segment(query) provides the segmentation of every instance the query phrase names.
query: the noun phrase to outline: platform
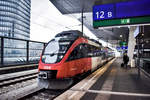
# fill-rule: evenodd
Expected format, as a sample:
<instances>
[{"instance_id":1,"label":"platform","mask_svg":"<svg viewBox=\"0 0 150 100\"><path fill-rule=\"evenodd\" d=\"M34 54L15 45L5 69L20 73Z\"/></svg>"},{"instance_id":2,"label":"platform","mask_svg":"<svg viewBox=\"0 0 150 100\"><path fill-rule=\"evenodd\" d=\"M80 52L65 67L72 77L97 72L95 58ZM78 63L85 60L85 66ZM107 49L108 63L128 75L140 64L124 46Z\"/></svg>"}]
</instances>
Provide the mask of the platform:
<instances>
[{"instance_id":1,"label":"platform","mask_svg":"<svg viewBox=\"0 0 150 100\"><path fill-rule=\"evenodd\" d=\"M0 69L0 75L5 74L10 74L8 73L12 74L10 73L16 73L17 72L30 70L37 69L38 68L38 64L32 64L20 65L16 65L18 64L11 66L1 66Z\"/></svg>"},{"instance_id":2,"label":"platform","mask_svg":"<svg viewBox=\"0 0 150 100\"><path fill-rule=\"evenodd\" d=\"M150 100L150 79L141 72L141 76L139 79L138 74L138 70L135 68L126 68L128 69L122 68L120 66L122 61L121 60L123 59L117 58L114 59L106 64L83 80L65 92L61 95L54 99L57 100Z\"/></svg>"}]
</instances>

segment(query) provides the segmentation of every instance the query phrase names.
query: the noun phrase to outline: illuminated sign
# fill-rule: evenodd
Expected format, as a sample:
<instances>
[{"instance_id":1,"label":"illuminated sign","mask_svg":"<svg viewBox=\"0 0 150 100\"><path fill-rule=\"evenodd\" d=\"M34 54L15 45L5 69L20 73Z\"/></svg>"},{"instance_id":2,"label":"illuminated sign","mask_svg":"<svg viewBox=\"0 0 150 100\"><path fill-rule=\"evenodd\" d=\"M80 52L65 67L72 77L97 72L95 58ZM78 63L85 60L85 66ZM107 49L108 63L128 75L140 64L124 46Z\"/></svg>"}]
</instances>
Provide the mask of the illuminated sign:
<instances>
[{"instance_id":1,"label":"illuminated sign","mask_svg":"<svg viewBox=\"0 0 150 100\"><path fill-rule=\"evenodd\" d=\"M114 5L110 4L106 5L96 6L93 7L93 17L94 21L99 20L111 19L114 18Z\"/></svg>"},{"instance_id":2,"label":"illuminated sign","mask_svg":"<svg viewBox=\"0 0 150 100\"><path fill-rule=\"evenodd\" d=\"M150 21L150 0L135 0L133 1L123 2L111 4L99 5L97 5L93 6L93 25L95 28L98 27L106 26L121 25L138 24L149 23Z\"/></svg>"},{"instance_id":3,"label":"illuminated sign","mask_svg":"<svg viewBox=\"0 0 150 100\"><path fill-rule=\"evenodd\" d=\"M128 44L126 42L122 41L120 42L120 46L126 46Z\"/></svg>"}]
</instances>

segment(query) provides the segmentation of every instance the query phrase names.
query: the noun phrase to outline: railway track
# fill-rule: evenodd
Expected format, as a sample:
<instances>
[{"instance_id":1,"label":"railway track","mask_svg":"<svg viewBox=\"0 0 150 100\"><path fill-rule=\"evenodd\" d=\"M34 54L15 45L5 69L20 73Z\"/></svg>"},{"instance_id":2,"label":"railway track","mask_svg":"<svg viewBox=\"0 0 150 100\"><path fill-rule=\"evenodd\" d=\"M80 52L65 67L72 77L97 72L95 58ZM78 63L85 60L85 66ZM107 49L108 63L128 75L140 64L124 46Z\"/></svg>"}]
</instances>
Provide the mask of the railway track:
<instances>
[{"instance_id":1,"label":"railway track","mask_svg":"<svg viewBox=\"0 0 150 100\"><path fill-rule=\"evenodd\" d=\"M37 76L37 72L38 74L37 70L36 68L36 70L32 70L20 72L15 73L7 74L0 75L0 88L4 86L5 86L17 83L18 82L24 81L36 78Z\"/></svg>"},{"instance_id":2,"label":"railway track","mask_svg":"<svg viewBox=\"0 0 150 100\"><path fill-rule=\"evenodd\" d=\"M41 89L31 93L19 99L20 100L52 100L67 90L79 82L90 74L91 73L87 73L81 76L79 77L81 78L76 79L74 83L75 84L73 84L69 87L67 89L61 90L63 89L59 90L55 90L51 89L45 90L47 89Z\"/></svg>"},{"instance_id":3,"label":"railway track","mask_svg":"<svg viewBox=\"0 0 150 100\"><path fill-rule=\"evenodd\" d=\"M37 76L37 74L32 74L34 75L25 76L18 78L16 78L12 80L3 81L0 83L0 87L7 86L8 85L15 84L15 83L24 81L36 78Z\"/></svg>"},{"instance_id":4,"label":"railway track","mask_svg":"<svg viewBox=\"0 0 150 100\"><path fill-rule=\"evenodd\" d=\"M0 100L51 100L53 99L64 92L65 91L68 89L64 90L48 90L38 87L37 82L37 78L36 80L37 75L37 71L35 70L31 72L29 73L31 74L27 73L30 74L23 77L26 78L26 81L20 78L26 73L21 73L21 75L17 75L15 76L16 78L16 82L22 81L21 82L21 83L16 84L13 86L12 84L12 87L16 87L14 88L16 89L12 89L9 91L1 93L0 91ZM90 74L92 73L87 73L78 79L76 81L72 86L68 87L69 88L73 86L80 81L86 77ZM7 77L6 81L11 81L9 82L11 83L15 83L15 82L10 82L12 81L15 81L14 77L10 78L10 77L11 76ZM0 81L2 80L0 76ZM21 86L18 87L18 85L21 85ZM0 86L0 90L1 92L1 88ZM34 77L33 79L31 78ZM9 80L12 79L14 80ZM8 84L7 82L6 84ZM23 87L22 85L23 84Z\"/></svg>"},{"instance_id":5,"label":"railway track","mask_svg":"<svg viewBox=\"0 0 150 100\"><path fill-rule=\"evenodd\" d=\"M56 97L64 92L66 90L51 90L41 89L41 90L27 96L20 99L21 100L52 100Z\"/></svg>"},{"instance_id":6,"label":"railway track","mask_svg":"<svg viewBox=\"0 0 150 100\"><path fill-rule=\"evenodd\" d=\"M28 95L36 92L42 90L42 88L39 88L37 85L36 80L28 83L27 82L24 84L22 83L21 85L26 85L24 86L17 87L17 88L7 92L0 95L0 100L17 100L22 98Z\"/></svg>"},{"instance_id":7,"label":"railway track","mask_svg":"<svg viewBox=\"0 0 150 100\"><path fill-rule=\"evenodd\" d=\"M38 71L36 70L32 70L28 71L24 71L15 73L7 74L0 75L0 100L17 100L19 99L24 100L28 99L29 100L38 100L35 98L53 98L59 94L60 94L62 90L60 92L53 90L55 91L51 90L46 90L42 88L39 88L37 85L37 75Z\"/></svg>"},{"instance_id":8,"label":"railway track","mask_svg":"<svg viewBox=\"0 0 150 100\"><path fill-rule=\"evenodd\" d=\"M11 91L1 94L0 95L0 100L52 100L56 97L63 93L63 92L67 90L68 89L62 90L48 90L38 87L37 82L36 78L33 82L29 83L29 84L28 86L26 81L26 83L22 82L27 86L19 87L17 89L17 85L18 86L17 84L15 86L12 87L16 87L16 89L14 89ZM73 85L67 88L69 88L73 86L87 76L89 75L84 75L81 79L77 80L74 84L71 84ZM17 83L20 84L23 84L21 83Z\"/></svg>"},{"instance_id":9,"label":"railway track","mask_svg":"<svg viewBox=\"0 0 150 100\"><path fill-rule=\"evenodd\" d=\"M0 96L0 100L51 100L60 94L64 92L64 90L46 90L42 88L39 88L37 85L37 83L33 83L35 84L28 85L28 86L17 89L3 94L1 95Z\"/></svg>"},{"instance_id":10,"label":"railway track","mask_svg":"<svg viewBox=\"0 0 150 100\"><path fill-rule=\"evenodd\" d=\"M48 90L38 87L37 83L37 79L35 79L31 82L26 82L22 81L22 83L18 83L14 85L12 85L12 87L15 87L15 89L11 89L7 88L11 91L7 91L2 93L0 91L0 100L51 100L53 99L62 93L66 90L68 89L62 90ZM22 84L23 84L26 86L18 86ZM74 85L75 85L74 83L71 87ZM11 87L9 84L10 88L11 88Z\"/></svg>"},{"instance_id":11,"label":"railway track","mask_svg":"<svg viewBox=\"0 0 150 100\"><path fill-rule=\"evenodd\" d=\"M0 100L14 100L12 99L6 99L12 96L9 94L9 93L19 89L22 88L29 86L35 83L36 83L37 73L38 73L37 69L35 70L31 70L19 72L14 73L4 74L0 75Z\"/></svg>"}]
</instances>

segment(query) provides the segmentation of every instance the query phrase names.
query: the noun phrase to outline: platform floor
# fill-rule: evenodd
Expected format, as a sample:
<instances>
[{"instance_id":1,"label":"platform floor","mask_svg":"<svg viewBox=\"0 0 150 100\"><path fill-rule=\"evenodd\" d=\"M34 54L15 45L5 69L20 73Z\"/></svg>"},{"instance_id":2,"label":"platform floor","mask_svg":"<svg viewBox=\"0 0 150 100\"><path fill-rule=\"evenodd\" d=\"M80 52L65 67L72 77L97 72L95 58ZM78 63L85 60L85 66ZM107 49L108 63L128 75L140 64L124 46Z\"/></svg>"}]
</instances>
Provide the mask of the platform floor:
<instances>
[{"instance_id":1,"label":"platform floor","mask_svg":"<svg viewBox=\"0 0 150 100\"><path fill-rule=\"evenodd\" d=\"M136 68L126 68L128 69L122 68L120 66L122 61L121 60L123 59L118 58L117 59L113 61L113 60L111 61L107 64L103 66L103 68L98 69L98 71L94 72L93 76L92 75L88 76L87 78L83 80L75 86L70 89L61 95L56 98L56 100L150 100L150 79L142 73L140 79L138 76L138 72ZM97 72L98 74L98 75L94 77L93 77ZM106 72L105 70L103 74L103 72L104 68L106 68Z\"/></svg>"}]
</instances>

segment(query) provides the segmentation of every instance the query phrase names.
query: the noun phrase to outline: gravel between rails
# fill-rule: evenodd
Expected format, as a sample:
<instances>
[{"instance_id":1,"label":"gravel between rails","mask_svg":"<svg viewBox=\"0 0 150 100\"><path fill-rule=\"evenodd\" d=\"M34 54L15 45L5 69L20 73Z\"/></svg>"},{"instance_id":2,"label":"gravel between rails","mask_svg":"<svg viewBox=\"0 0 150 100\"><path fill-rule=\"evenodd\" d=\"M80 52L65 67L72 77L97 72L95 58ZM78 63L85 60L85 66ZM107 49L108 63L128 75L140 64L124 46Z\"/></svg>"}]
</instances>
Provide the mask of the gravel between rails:
<instances>
[{"instance_id":1,"label":"gravel between rails","mask_svg":"<svg viewBox=\"0 0 150 100\"><path fill-rule=\"evenodd\" d=\"M32 95L30 95L22 99L19 100L52 100L56 97L64 92L66 90L44 90L43 88L43 90L36 93Z\"/></svg>"},{"instance_id":2,"label":"gravel between rails","mask_svg":"<svg viewBox=\"0 0 150 100\"><path fill-rule=\"evenodd\" d=\"M4 94L8 92L10 92L14 90L18 90L17 89L25 87L33 84L37 82L36 79L32 79L30 80L24 81L14 84L7 86L3 86L5 87L0 88L0 95ZM1 100L1 96L0 99Z\"/></svg>"},{"instance_id":3,"label":"gravel between rails","mask_svg":"<svg viewBox=\"0 0 150 100\"><path fill-rule=\"evenodd\" d=\"M0 82L0 88L5 86L12 85L19 82L33 79L37 77L37 74L32 74L34 75L26 76L22 76L22 77L10 80Z\"/></svg>"},{"instance_id":4,"label":"gravel between rails","mask_svg":"<svg viewBox=\"0 0 150 100\"><path fill-rule=\"evenodd\" d=\"M37 84L37 82L35 83L30 83L30 85L23 87L21 85L21 88L14 87L17 88L4 94L1 94L0 96L0 100L17 100L26 96L33 93L38 91L42 89L43 88L39 88ZM26 82L25 85L27 85Z\"/></svg>"}]
</instances>

